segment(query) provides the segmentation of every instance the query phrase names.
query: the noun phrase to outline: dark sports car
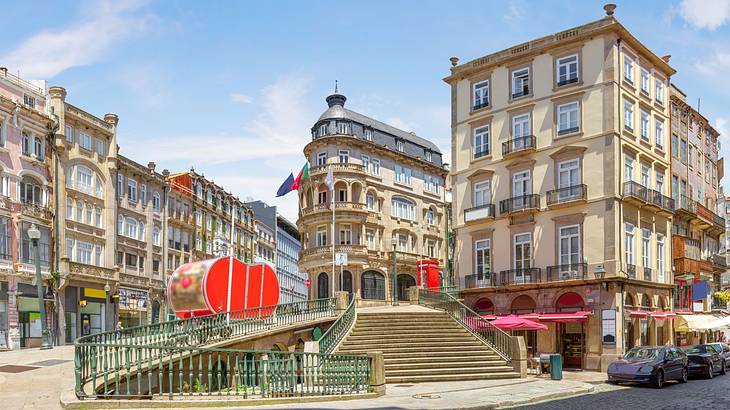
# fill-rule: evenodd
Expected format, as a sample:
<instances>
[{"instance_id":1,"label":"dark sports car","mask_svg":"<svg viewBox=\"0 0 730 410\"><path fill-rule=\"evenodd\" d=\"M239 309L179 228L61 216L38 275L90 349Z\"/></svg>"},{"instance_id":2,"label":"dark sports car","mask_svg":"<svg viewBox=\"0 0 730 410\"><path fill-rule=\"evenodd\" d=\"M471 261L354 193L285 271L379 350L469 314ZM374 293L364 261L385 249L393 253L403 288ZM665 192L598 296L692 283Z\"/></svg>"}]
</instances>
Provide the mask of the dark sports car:
<instances>
[{"instance_id":1,"label":"dark sports car","mask_svg":"<svg viewBox=\"0 0 730 410\"><path fill-rule=\"evenodd\" d=\"M666 380L677 380L681 383L687 382L688 377L687 356L680 350L672 346L666 346L652 347L648 346L634 348L627 352L623 358L610 364L607 371L609 383L630 382L651 384L657 388L662 388Z\"/></svg>"},{"instance_id":2,"label":"dark sports car","mask_svg":"<svg viewBox=\"0 0 730 410\"><path fill-rule=\"evenodd\" d=\"M725 374L727 370L727 362L721 353L723 348L718 348L711 344L701 344L696 346L683 347L682 349L688 357L689 365L689 370L691 374L703 375L707 378L713 378L716 373Z\"/></svg>"}]
</instances>

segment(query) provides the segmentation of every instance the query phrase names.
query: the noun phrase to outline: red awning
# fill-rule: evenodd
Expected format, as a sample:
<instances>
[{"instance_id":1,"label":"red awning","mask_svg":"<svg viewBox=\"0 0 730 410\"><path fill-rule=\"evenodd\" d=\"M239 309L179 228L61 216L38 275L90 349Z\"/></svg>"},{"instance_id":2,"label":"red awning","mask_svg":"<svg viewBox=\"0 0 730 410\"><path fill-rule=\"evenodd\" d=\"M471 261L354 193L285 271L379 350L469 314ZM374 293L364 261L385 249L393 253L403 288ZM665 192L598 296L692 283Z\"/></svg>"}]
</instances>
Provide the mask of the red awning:
<instances>
[{"instance_id":1,"label":"red awning","mask_svg":"<svg viewBox=\"0 0 730 410\"><path fill-rule=\"evenodd\" d=\"M516 315L510 315L501 317L491 322L494 325L503 330L548 330L548 327L545 325L531 320L520 317Z\"/></svg>"},{"instance_id":2,"label":"red awning","mask_svg":"<svg viewBox=\"0 0 730 410\"><path fill-rule=\"evenodd\" d=\"M649 311L635 310L628 310L625 312L629 313L631 318L646 318L648 317L650 313Z\"/></svg>"},{"instance_id":3,"label":"red awning","mask_svg":"<svg viewBox=\"0 0 730 410\"><path fill-rule=\"evenodd\" d=\"M540 314L536 313L526 313L524 314L519 314L518 316L521 318L531 320L537 320L540 318Z\"/></svg>"},{"instance_id":4,"label":"red awning","mask_svg":"<svg viewBox=\"0 0 730 410\"><path fill-rule=\"evenodd\" d=\"M482 313L481 318L488 320L493 320L497 319L497 316L493 314L483 314Z\"/></svg>"},{"instance_id":5,"label":"red awning","mask_svg":"<svg viewBox=\"0 0 730 410\"><path fill-rule=\"evenodd\" d=\"M575 312L566 312L544 313L539 314L538 320L542 322L583 322L588 320L588 316L592 315L592 312L586 311L579 311Z\"/></svg>"},{"instance_id":6,"label":"red awning","mask_svg":"<svg viewBox=\"0 0 730 410\"><path fill-rule=\"evenodd\" d=\"M676 313L672 312L650 312L650 316L656 320L659 320L672 319L676 317Z\"/></svg>"}]
</instances>

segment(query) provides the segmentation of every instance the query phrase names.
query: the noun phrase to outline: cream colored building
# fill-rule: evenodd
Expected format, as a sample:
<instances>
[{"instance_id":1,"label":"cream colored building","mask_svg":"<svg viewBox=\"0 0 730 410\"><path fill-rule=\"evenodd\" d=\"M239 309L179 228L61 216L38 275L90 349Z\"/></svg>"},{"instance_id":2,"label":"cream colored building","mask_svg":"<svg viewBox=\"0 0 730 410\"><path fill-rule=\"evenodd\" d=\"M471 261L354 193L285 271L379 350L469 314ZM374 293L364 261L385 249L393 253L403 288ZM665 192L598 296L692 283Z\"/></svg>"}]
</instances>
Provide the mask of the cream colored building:
<instances>
[{"instance_id":1,"label":"cream colored building","mask_svg":"<svg viewBox=\"0 0 730 410\"><path fill-rule=\"evenodd\" d=\"M55 182L56 233L54 239L59 278L57 311L61 344L69 342L80 336L114 329L116 316L115 305L110 296L118 289L118 271L115 266L116 216L115 180L118 167L116 128L119 120L116 114L107 114L101 119L67 102L65 88L52 86L49 90L51 115L58 125L53 144L52 170Z\"/></svg>"},{"instance_id":2,"label":"cream colored building","mask_svg":"<svg viewBox=\"0 0 730 410\"><path fill-rule=\"evenodd\" d=\"M407 299L407 288L417 283L416 264L419 259L437 259L442 270L445 265L445 234L444 179L447 174L439 149L429 141L345 108L346 97L336 92L326 99L329 107L312 127L312 141L304 147L304 154L310 165L310 180L304 182L298 191L300 208L297 224L301 235L302 249L299 260L300 271L307 272L310 279L310 298L331 297L333 289L343 289L354 293L361 302L376 304L391 301L393 297L392 269L394 252L397 265L398 299ZM333 270L332 262L333 242L335 253L347 253L347 266ZM329 168L333 171L335 220L334 235L332 221L332 193L325 182Z\"/></svg>"},{"instance_id":3,"label":"cream colored building","mask_svg":"<svg viewBox=\"0 0 730 410\"><path fill-rule=\"evenodd\" d=\"M564 366L605 370L609 363L633 345L671 343L672 300L671 233L674 204L670 194L669 81L675 70L662 58L653 53L616 20L611 6L607 6L605 18L537 39L461 64L453 57L450 75L445 79L452 89L452 144L453 222L456 232L455 263L466 303L486 315L525 314L549 325L549 331L525 334L530 354L557 352L563 355Z\"/></svg>"}]
</instances>

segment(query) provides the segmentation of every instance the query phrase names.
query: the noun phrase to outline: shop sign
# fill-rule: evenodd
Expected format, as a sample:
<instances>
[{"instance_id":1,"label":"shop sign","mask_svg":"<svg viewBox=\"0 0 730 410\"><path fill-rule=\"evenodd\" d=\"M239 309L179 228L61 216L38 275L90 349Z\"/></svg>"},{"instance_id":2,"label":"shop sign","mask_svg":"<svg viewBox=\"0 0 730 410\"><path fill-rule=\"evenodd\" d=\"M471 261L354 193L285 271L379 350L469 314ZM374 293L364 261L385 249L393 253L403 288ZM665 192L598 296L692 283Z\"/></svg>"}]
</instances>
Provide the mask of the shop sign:
<instances>
[{"instance_id":1,"label":"shop sign","mask_svg":"<svg viewBox=\"0 0 730 410\"><path fill-rule=\"evenodd\" d=\"M120 288L119 291L119 308L126 310L146 310L148 301L148 294L144 291Z\"/></svg>"},{"instance_id":2,"label":"shop sign","mask_svg":"<svg viewBox=\"0 0 730 410\"><path fill-rule=\"evenodd\" d=\"M84 297L94 298L101 299L106 299L106 293L103 289L85 288L83 293Z\"/></svg>"},{"instance_id":3,"label":"shop sign","mask_svg":"<svg viewBox=\"0 0 730 410\"><path fill-rule=\"evenodd\" d=\"M604 309L601 316L602 320L602 344L616 344L616 311L612 309Z\"/></svg>"}]
</instances>

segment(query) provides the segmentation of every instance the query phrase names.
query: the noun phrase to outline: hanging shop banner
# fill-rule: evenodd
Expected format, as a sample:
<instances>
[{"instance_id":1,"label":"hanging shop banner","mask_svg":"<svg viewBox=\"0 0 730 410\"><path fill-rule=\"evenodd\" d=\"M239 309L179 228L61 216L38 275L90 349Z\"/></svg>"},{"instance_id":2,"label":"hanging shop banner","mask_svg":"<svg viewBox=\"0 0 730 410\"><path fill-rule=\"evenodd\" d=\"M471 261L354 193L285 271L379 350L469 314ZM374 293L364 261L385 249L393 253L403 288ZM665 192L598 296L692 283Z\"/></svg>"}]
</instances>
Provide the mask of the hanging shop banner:
<instances>
[{"instance_id":1,"label":"hanging shop banner","mask_svg":"<svg viewBox=\"0 0 730 410\"><path fill-rule=\"evenodd\" d=\"M125 310L146 310L148 301L148 293L144 291L129 289L119 288L119 308Z\"/></svg>"},{"instance_id":2,"label":"hanging shop banner","mask_svg":"<svg viewBox=\"0 0 730 410\"><path fill-rule=\"evenodd\" d=\"M606 309L602 311L602 340L603 344L616 344L616 311L612 309Z\"/></svg>"}]
</instances>

